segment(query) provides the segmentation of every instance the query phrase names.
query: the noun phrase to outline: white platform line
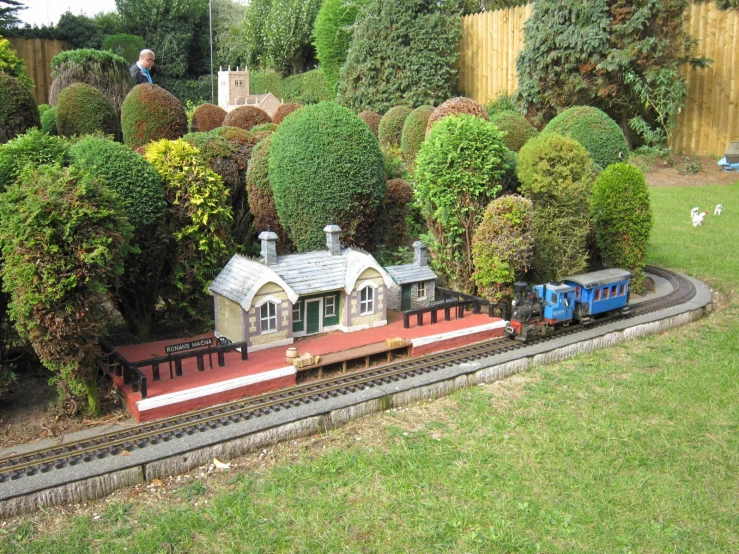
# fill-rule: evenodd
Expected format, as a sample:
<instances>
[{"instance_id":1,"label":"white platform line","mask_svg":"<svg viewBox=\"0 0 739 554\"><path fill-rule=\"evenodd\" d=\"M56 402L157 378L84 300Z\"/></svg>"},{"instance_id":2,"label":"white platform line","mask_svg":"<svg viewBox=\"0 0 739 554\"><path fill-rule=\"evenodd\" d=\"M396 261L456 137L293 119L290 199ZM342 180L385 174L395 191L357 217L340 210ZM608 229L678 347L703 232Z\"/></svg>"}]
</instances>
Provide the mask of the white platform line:
<instances>
[{"instance_id":1,"label":"white platform line","mask_svg":"<svg viewBox=\"0 0 739 554\"><path fill-rule=\"evenodd\" d=\"M481 332L503 328L504 328L506 324L505 321L499 320L498 321L480 326L472 327L435 335L413 339L411 340L413 347L418 347L438 342L455 338L462 337Z\"/></svg>"}]
</instances>

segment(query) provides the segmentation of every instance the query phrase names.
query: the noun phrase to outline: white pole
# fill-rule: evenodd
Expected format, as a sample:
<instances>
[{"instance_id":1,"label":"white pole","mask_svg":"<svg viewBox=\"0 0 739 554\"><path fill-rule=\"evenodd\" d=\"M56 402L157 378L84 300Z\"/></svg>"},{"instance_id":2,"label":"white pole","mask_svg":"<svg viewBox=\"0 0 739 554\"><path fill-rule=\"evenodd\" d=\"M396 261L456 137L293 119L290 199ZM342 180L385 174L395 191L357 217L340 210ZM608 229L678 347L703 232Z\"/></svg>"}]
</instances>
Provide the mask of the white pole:
<instances>
[{"instance_id":1,"label":"white pole","mask_svg":"<svg viewBox=\"0 0 739 554\"><path fill-rule=\"evenodd\" d=\"M212 25L212 0L209 0L209 16L210 38L210 70L211 76L211 103L214 104L214 91L213 68L213 48Z\"/></svg>"}]
</instances>

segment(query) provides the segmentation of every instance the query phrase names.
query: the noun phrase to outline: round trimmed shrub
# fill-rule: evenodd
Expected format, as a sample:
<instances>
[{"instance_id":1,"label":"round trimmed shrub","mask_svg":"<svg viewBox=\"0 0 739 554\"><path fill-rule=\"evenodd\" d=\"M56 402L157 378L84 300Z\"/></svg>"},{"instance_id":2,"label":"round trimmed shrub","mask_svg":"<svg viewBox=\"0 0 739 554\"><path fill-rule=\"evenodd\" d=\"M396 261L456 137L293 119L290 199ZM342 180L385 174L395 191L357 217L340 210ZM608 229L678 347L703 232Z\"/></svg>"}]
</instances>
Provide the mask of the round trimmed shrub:
<instances>
[{"instance_id":1,"label":"round trimmed shrub","mask_svg":"<svg viewBox=\"0 0 739 554\"><path fill-rule=\"evenodd\" d=\"M145 47L144 39L141 36L121 33L110 35L105 38L102 43L102 50L111 52L125 59L128 64L132 64L138 61L140 53Z\"/></svg>"},{"instance_id":2,"label":"round trimmed shrub","mask_svg":"<svg viewBox=\"0 0 739 554\"><path fill-rule=\"evenodd\" d=\"M40 127L40 118L37 103L27 87L17 79L0 72L0 144L4 144L15 137L24 133L29 129Z\"/></svg>"},{"instance_id":3,"label":"round trimmed shrub","mask_svg":"<svg viewBox=\"0 0 739 554\"><path fill-rule=\"evenodd\" d=\"M8 186L18 180L23 169L28 165L35 167L47 164L65 166L69 164L69 142L59 137L51 136L37 129L32 129L23 134L19 135L7 143L0 146L0 193Z\"/></svg>"},{"instance_id":4,"label":"round trimmed shrub","mask_svg":"<svg viewBox=\"0 0 739 554\"><path fill-rule=\"evenodd\" d=\"M400 144L405 162L410 167L415 166L415 159L425 138L429 118L435 107L426 105L417 108L411 112L405 120L403 125Z\"/></svg>"},{"instance_id":5,"label":"round trimmed shrub","mask_svg":"<svg viewBox=\"0 0 739 554\"><path fill-rule=\"evenodd\" d=\"M188 124L186 113L180 102L170 93L157 85L149 84L142 84L134 87L123 102L121 119L124 144L134 149L160 139L178 139L188 132Z\"/></svg>"},{"instance_id":6,"label":"round trimmed shrub","mask_svg":"<svg viewBox=\"0 0 739 554\"><path fill-rule=\"evenodd\" d=\"M550 121L543 130L542 134L556 133L562 135L572 137L585 147L593 160L600 168L604 169L610 165L626 159L628 152L628 145L621 129L618 124L602 111L596 108L588 106L576 106L565 110Z\"/></svg>"},{"instance_id":7,"label":"round trimmed shrub","mask_svg":"<svg viewBox=\"0 0 739 554\"><path fill-rule=\"evenodd\" d=\"M41 116L41 129L46 133L53 136L57 136L56 111L56 107L50 107L49 109L44 111L44 112Z\"/></svg>"},{"instance_id":8,"label":"round trimmed shrub","mask_svg":"<svg viewBox=\"0 0 739 554\"><path fill-rule=\"evenodd\" d=\"M372 111L366 110L359 113L358 117L367 124L370 129L375 137L378 137L378 132L379 124L382 118L382 116Z\"/></svg>"},{"instance_id":9,"label":"round trimmed shrub","mask_svg":"<svg viewBox=\"0 0 739 554\"><path fill-rule=\"evenodd\" d=\"M306 106L285 120L273 135L269 163L269 178L273 188L276 206L280 221L299 251L317 250L325 246L324 228L331 220L342 228L342 243L371 249L373 241L373 228L376 212L385 195L384 162L378 143L367 126L351 111L335 103L324 102Z\"/></svg>"},{"instance_id":10,"label":"round trimmed shrub","mask_svg":"<svg viewBox=\"0 0 739 554\"><path fill-rule=\"evenodd\" d=\"M222 126L227 113L223 108L209 103L205 103L197 107L194 112L192 119L192 132L207 132Z\"/></svg>"},{"instance_id":11,"label":"round trimmed shrub","mask_svg":"<svg viewBox=\"0 0 739 554\"><path fill-rule=\"evenodd\" d=\"M294 252L295 248L287 233L281 224L276 210L273 191L269 178L269 159L272 135L268 135L254 147L246 176L246 183L249 207L254 218L254 227L257 233L269 229L278 235L277 250L279 254Z\"/></svg>"},{"instance_id":12,"label":"round trimmed shrub","mask_svg":"<svg viewBox=\"0 0 739 554\"><path fill-rule=\"evenodd\" d=\"M59 135L67 137L97 133L111 135L118 140L120 136L120 122L117 114L112 104L99 90L85 83L74 83L59 93L56 109L56 115L57 131Z\"/></svg>"},{"instance_id":13,"label":"round trimmed shrub","mask_svg":"<svg viewBox=\"0 0 739 554\"><path fill-rule=\"evenodd\" d=\"M535 127L521 115L516 112L506 111L502 111L493 114L490 119L501 131L505 132L504 141L506 145L511 151L518 152L525 143L530 139L538 135L538 133Z\"/></svg>"},{"instance_id":14,"label":"round trimmed shrub","mask_svg":"<svg viewBox=\"0 0 739 554\"><path fill-rule=\"evenodd\" d=\"M631 286L636 293L643 290L644 274L643 270L646 263L646 252L653 223L649 192L644 176L639 169L625 163L617 163L609 166L600 174L594 185L590 205L597 246L605 266L625 269L631 271L633 275Z\"/></svg>"},{"instance_id":15,"label":"round trimmed shrub","mask_svg":"<svg viewBox=\"0 0 739 554\"><path fill-rule=\"evenodd\" d=\"M488 205L482 219L473 236L472 254L475 268L472 277L478 289L478 293L492 302L505 302L513 299L513 283L522 278L528 269L532 257L534 241L533 228L533 203L529 199L516 195L507 195L496 199Z\"/></svg>"},{"instance_id":16,"label":"round trimmed shrub","mask_svg":"<svg viewBox=\"0 0 739 554\"><path fill-rule=\"evenodd\" d=\"M45 112L52 108L49 104L42 104L38 105L38 111L41 118Z\"/></svg>"},{"instance_id":17,"label":"round trimmed shrub","mask_svg":"<svg viewBox=\"0 0 739 554\"><path fill-rule=\"evenodd\" d=\"M465 114L480 118L489 122L489 117L487 112L483 106L474 100L464 97L455 97L444 102L435 109L429 117L426 129L426 134L428 134L435 123L448 116Z\"/></svg>"},{"instance_id":18,"label":"round trimmed shrub","mask_svg":"<svg viewBox=\"0 0 739 554\"><path fill-rule=\"evenodd\" d=\"M276 124L280 123L290 114L299 109L302 105L298 103L287 103L281 105L277 110L271 120Z\"/></svg>"},{"instance_id":19,"label":"round trimmed shrub","mask_svg":"<svg viewBox=\"0 0 739 554\"><path fill-rule=\"evenodd\" d=\"M272 123L272 120L266 112L254 106L241 106L227 113L222 126L230 126L240 128L248 131L257 125L267 123Z\"/></svg>"},{"instance_id":20,"label":"round trimmed shrub","mask_svg":"<svg viewBox=\"0 0 739 554\"><path fill-rule=\"evenodd\" d=\"M166 208L163 185L159 176L148 162L125 145L102 138L89 136L84 138L72 146L69 151L74 165L117 193L126 215L135 229L160 222L163 218Z\"/></svg>"},{"instance_id":21,"label":"round trimmed shrub","mask_svg":"<svg viewBox=\"0 0 739 554\"><path fill-rule=\"evenodd\" d=\"M390 109L381 119L378 126L378 137L380 144L384 144L392 146L400 146L403 125L406 119L412 110L404 106L397 106Z\"/></svg>"}]
</instances>

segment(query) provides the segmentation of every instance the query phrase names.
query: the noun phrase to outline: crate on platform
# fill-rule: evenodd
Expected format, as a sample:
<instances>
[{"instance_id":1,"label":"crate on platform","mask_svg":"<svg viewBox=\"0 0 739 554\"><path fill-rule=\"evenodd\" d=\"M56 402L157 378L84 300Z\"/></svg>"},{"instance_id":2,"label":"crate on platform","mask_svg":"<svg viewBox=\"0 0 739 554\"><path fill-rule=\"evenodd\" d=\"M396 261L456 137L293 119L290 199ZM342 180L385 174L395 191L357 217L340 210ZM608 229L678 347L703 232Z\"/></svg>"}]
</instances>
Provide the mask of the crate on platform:
<instances>
[{"instance_id":1,"label":"crate on platform","mask_svg":"<svg viewBox=\"0 0 739 554\"><path fill-rule=\"evenodd\" d=\"M297 358L293 359L292 365L297 369L301 369L315 364L320 360L320 356L313 356L307 353L306 354L302 354Z\"/></svg>"},{"instance_id":2,"label":"crate on platform","mask_svg":"<svg viewBox=\"0 0 739 554\"><path fill-rule=\"evenodd\" d=\"M406 345L406 343L405 339L398 337L393 337L391 338L386 338L385 341L387 346L391 348L393 348L402 347Z\"/></svg>"}]
</instances>

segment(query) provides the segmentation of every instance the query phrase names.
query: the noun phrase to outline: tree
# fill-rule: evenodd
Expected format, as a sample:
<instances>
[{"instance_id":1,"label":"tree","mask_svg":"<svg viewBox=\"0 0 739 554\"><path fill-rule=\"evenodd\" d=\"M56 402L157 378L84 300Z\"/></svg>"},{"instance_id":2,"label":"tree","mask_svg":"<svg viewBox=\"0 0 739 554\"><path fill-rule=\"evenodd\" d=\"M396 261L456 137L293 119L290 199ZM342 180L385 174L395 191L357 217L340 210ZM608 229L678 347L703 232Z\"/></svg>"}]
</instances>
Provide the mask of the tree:
<instances>
[{"instance_id":1,"label":"tree","mask_svg":"<svg viewBox=\"0 0 739 554\"><path fill-rule=\"evenodd\" d=\"M333 94L336 94L337 90L341 66L345 62L352 36L353 26L356 19L359 6L364 4L367 0L327 0L323 3L317 16L313 30L313 38L317 57L325 73L327 82Z\"/></svg>"},{"instance_id":2,"label":"tree","mask_svg":"<svg viewBox=\"0 0 739 554\"><path fill-rule=\"evenodd\" d=\"M322 0L273 0L269 16L266 23L265 42L265 60L267 67L286 75L301 73L309 68L309 63L314 59L314 50L311 40L311 33Z\"/></svg>"},{"instance_id":3,"label":"tree","mask_svg":"<svg viewBox=\"0 0 739 554\"><path fill-rule=\"evenodd\" d=\"M232 0L214 0L212 4L213 44L214 67L243 66L248 64L244 21L246 7Z\"/></svg>"},{"instance_id":4,"label":"tree","mask_svg":"<svg viewBox=\"0 0 739 554\"><path fill-rule=\"evenodd\" d=\"M26 6L17 0L0 0L0 29L11 27L19 22L18 15L18 11L26 9Z\"/></svg>"},{"instance_id":5,"label":"tree","mask_svg":"<svg viewBox=\"0 0 739 554\"><path fill-rule=\"evenodd\" d=\"M120 32L121 26L121 19L117 13L99 14L91 18L84 15L76 15L66 11L60 18L56 26L56 33L70 42L74 49L100 49L106 36Z\"/></svg>"},{"instance_id":6,"label":"tree","mask_svg":"<svg viewBox=\"0 0 739 554\"><path fill-rule=\"evenodd\" d=\"M25 63L22 59L18 58L16 51L12 49L10 42L6 39L0 37L0 73L4 73L19 80L23 84L29 88L33 86L33 82L28 77L25 72Z\"/></svg>"}]
</instances>

